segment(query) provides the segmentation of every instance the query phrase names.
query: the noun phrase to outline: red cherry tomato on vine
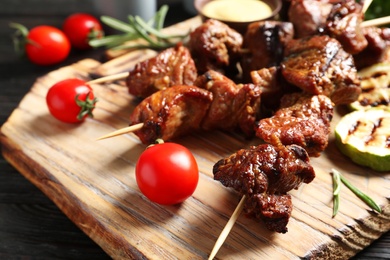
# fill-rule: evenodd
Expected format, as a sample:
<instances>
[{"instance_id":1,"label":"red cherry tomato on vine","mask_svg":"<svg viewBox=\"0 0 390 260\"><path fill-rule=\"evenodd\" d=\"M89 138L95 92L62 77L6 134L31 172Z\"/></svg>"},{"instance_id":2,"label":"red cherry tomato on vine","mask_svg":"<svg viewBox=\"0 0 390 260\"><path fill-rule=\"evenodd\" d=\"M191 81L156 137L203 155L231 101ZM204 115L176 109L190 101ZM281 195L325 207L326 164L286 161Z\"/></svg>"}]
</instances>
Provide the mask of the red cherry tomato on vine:
<instances>
[{"instance_id":1,"label":"red cherry tomato on vine","mask_svg":"<svg viewBox=\"0 0 390 260\"><path fill-rule=\"evenodd\" d=\"M163 143L148 147L141 155L136 165L136 181L141 191L147 198L156 203L164 205L171 205L180 203L192 195L197 186L199 177L198 167L195 158L189 150L183 146L175 143Z\"/></svg>"},{"instance_id":2,"label":"red cherry tomato on vine","mask_svg":"<svg viewBox=\"0 0 390 260\"><path fill-rule=\"evenodd\" d=\"M81 122L88 116L92 116L92 112L94 108L97 101L94 96L93 90L85 81L78 79L67 79L57 83L50 88L46 96L46 102L49 110L52 115L59 120L68 123L77 123Z\"/></svg>"},{"instance_id":3,"label":"red cherry tomato on vine","mask_svg":"<svg viewBox=\"0 0 390 260\"><path fill-rule=\"evenodd\" d=\"M25 52L30 61L36 64L41 65L51 65L59 63L65 60L68 56L70 52L71 46L69 41L65 34L60 30L54 27L50 26L42 25L43 26L38 26L30 30L27 35L26 38Z\"/></svg>"},{"instance_id":4,"label":"red cherry tomato on vine","mask_svg":"<svg viewBox=\"0 0 390 260\"><path fill-rule=\"evenodd\" d=\"M91 48L88 42L92 39L99 38L103 36L103 31L101 23L93 16L85 13L78 13L71 15L65 19L63 26L63 30L69 39L73 47L78 49L83 50Z\"/></svg>"}]
</instances>

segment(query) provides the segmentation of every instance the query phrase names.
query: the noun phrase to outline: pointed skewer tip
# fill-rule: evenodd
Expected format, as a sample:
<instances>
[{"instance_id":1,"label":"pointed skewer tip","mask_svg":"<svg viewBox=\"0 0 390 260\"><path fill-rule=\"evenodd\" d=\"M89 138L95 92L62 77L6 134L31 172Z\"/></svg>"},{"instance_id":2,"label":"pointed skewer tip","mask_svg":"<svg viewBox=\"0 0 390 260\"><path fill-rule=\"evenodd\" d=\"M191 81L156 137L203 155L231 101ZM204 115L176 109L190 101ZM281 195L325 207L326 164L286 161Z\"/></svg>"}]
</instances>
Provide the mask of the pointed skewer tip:
<instances>
[{"instance_id":1,"label":"pointed skewer tip","mask_svg":"<svg viewBox=\"0 0 390 260\"><path fill-rule=\"evenodd\" d=\"M245 200L246 200L246 196L244 195L243 195L235 210L234 211L229 220L222 231L215 244L213 249L212 250L208 259L208 260L212 260L215 256L226 239L233 226L241 213L243 209Z\"/></svg>"},{"instance_id":2,"label":"pointed skewer tip","mask_svg":"<svg viewBox=\"0 0 390 260\"><path fill-rule=\"evenodd\" d=\"M106 139L117 136L133 132L138 130L142 128L143 127L143 123L138 123L140 124L137 124L122 128L105 135L100 137L96 139L97 141L100 140Z\"/></svg>"}]
</instances>

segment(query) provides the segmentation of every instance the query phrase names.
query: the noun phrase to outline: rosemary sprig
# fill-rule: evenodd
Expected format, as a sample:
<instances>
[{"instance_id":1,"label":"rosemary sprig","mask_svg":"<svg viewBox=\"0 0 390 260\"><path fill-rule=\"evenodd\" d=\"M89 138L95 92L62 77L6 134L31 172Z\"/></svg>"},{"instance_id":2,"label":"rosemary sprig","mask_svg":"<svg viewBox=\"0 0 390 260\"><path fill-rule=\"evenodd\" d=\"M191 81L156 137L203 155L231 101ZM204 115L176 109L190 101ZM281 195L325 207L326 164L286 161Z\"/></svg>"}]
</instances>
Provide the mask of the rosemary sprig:
<instances>
[{"instance_id":1,"label":"rosemary sprig","mask_svg":"<svg viewBox=\"0 0 390 260\"><path fill-rule=\"evenodd\" d=\"M334 196L334 201L335 201L335 196L339 197L340 187L340 182L341 182L347 187L359 198L374 210L380 213L381 209L379 205L370 197L366 194L361 191L356 187L349 182L341 173L334 169L332 169L333 179L337 184L333 184L334 190L333 194ZM338 202L334 203L333 215L334 217L337 213L339 205L339 201L336 201Z\"/></svg>"},{"instance_id":2,"label":"rosemary sprig","mask_svg":"<svg viewBox=\"0 0 390 260\"><path fill-rule=\"evenodd\" d=\"M129 15L128 18L128 23L106 16L101 16L101 21L108 26L122 33L123 34L105 36L99 39L93 39L88 43L94 47L105 47L109 49L140 49L144 48L159 49L157 50L168 48L174 46L188 36L188 33L180 35L167 35L161 32L168 10L168 5L163 5L156 13L150 21L146 22L141 17ZM126 42L138 39L143 39L146 43L123 44Z\"/></svg>"},{"instance_id":3,"label":"rosemary sprig","mask_svg":"<svg viewBox=\"0 0 390 260\"><path fill-rule=\"evenodd\" d=\"M332 217L334 217L337 215L339 208L340 196L339 196L341 188L340 174L337 172L333 172L333 212Z\"/></svg>"}]
</instances>

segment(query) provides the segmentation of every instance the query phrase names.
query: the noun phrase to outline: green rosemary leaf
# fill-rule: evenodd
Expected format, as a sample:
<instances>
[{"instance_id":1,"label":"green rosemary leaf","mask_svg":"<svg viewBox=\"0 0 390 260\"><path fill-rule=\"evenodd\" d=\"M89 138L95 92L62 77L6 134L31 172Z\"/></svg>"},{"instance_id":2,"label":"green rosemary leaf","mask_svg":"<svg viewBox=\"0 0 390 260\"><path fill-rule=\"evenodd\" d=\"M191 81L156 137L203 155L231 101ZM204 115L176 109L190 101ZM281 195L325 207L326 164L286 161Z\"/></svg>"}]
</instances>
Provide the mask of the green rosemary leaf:
<instances>
[{"instance_id":1,"label":"green rosemary leaf","mask_svg":"<svg viewBox=\"0 0 390 260\"><path fill-rule=\"evenodd\" d=\"M184 38L186 36L184 35L166 35L162 33L158 30L150 26L145 22L143 21L141 17L137 16L134 17L135 21L147 32L154 35L159 38L162 39L180 38Z\"/></svg>"},{"instance_id":2,"label":"green rosemary leaf","mask_svg":"<svg viewBox=\"0 0 390 260\"><path fill-rule=\"evenodd\" d=\"M333 169L332 168L333 178L333 193L334 195L338 195L340 193L341 187L340 173L337 171Z\"/></svg>"},{"instance_id":3,"label":"green rosemary leaf","mask_svg":"<svg viewBox=\"0 0 390 260\"><path fill-rule=\"evenodd\" d=\"M107 47L111 46L115 46L120 45L130 40L133 40L139 38L139 36L134 34L126 34L124 35L111 35L103 37L104 38L94 39L90 40L89 43L92 47L98 47L107 46Z\"/></svg>"},{"instance_id":4,"label":"green rosemary leaf","mask_svg":"<svg viewBox=\"0 0 390 260\"><path fill-rule=\"evenodd\" d=\"M163 5L156 14L154 18L155 20L155 26L156 30L160 31L163 28L165 19L169 8L168 7L167 5Z\"/></svg>"},{"instance_id":5,"label":"green rosemary leaf","mask_svg":"<svg viewBox=\"0 0 390 260\"><path fill-rule=\"evenodd\" d=\"M340 176L339 172L336 171L332 169L333 179L333 212L332 217L334 217L337 215L339 208L340 200L340 196L339 196L341 188L341 183Z\"/></svg>"},{"instance_id":6,"label":"green rosemary leaf","mask_svg":"<svg viewBox=\"0 0 390 260\"><path fill-rule=\"evenodd\" d=\"M125 34L106 36L99 39L93 39L89 41L90 45L94 47L105 47L109 49L116 49L114 50L122 49L149 48L159 50L165 49L174 46L188 36L189 32L182 35L166 35L160 32L163 27L164 22L168 9L168 5L163 5L156 13L150 21L146 22L142 18L129 15L128 18L128 23L106 16L101 17L102 22L112 28L124 33ZM137 39L142 39L146 41L146 44L126 44L123 43Z\"/></svg>"},{"instance_id":7,"label":"green rosemary leaf","mask_svg":"<svg viewBox=\"0 0 390 260\"><path fill-rule=\"evenodd\" d=\"M126 23L117 19L107 16L102 16L101 19L101 21L110 27L119 31L121 31L127 33L135 33L135 31L133 27Z\"/></svg>"},{"instance_id":8,"label":"green rosemary leaf","mask_svg":"<svg viewBox=\"0 0 390 260\"><path fill-rule=\"evenodd\" d=\"M376 211L380 213L381 211L381 209L379 205L370 197L366 194L361 191L356 187L349 182L342 174L338 172L338 173L340 177L341 182L346 186L358 197L369 206ZM337 172L336 170L333 170L333 172Z\"/></svg>"},{"instance_id":9,"label":"green rosemary leaf","mask_svg":"<svg viewBox=\"0 0 390 260\"><path fill-rule=\"evenodd\" d=\"M137 33L144 39L152 45L157 45L157 42L152 39L141 25L136 21L135 17L131 16L129 16L129 21L132 26Z\"/></svg>"}]
</instances>

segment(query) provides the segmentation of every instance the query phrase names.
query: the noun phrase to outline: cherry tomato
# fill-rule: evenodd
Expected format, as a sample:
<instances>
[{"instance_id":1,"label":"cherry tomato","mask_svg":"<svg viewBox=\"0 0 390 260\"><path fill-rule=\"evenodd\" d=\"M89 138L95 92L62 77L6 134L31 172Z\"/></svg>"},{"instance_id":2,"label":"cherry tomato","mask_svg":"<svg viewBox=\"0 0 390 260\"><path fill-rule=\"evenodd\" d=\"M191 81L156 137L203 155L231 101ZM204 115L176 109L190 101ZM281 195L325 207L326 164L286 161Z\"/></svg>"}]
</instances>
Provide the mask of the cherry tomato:
<instances>
[{"instance_id":1,"label":"cherry tomato","mask_svg":"<svg viewBox=\"0 0 390 260\"><path fill-rule=\"evenodd\" d=\"M92 39L99 38L103 36L103 32L101 24L94 16L84 13L77 13L72 15L65 19L63 26L63 30L69 39L73 47L77 49L83 50L91 48L88 42Z\"/></svg>"},{"instance_id":2,"label":"cherry tomato","mask_svg":"<svg viewBox=\"0 0 390 260\"><path fill-rule=\"evenodd\" d=\"M67 79L57 83L50 88L46 96L46 102L49 110L52 115L59 120L68 123L76 123L81 122L88 116L92 116L92 112L94 108L97 101L94 96L93 90L85 81L78 79Z\"/></svg>"},{"instance_id":3,"label":"cherry tomato","mask_svg":"<svg viewBox=\"0 0 390 260\"><path fill-rule=\"evenodd\" d=\"M65 34L60 30L54 27L50 26L42 25L43 26L38 26L30 30L27 35L25 48L26 54L30 61L36 64L41 65L51 65L56 64L61 62L67 58L70 52L71 46L69 41Z\"/></svg>"},{"instance_id":4,"label":"cherry tomato","mask_svg":"<svg viewBox=\"0 0 390 260\"><path fill-rule=\"evenodd\" d=\"M142 193L150 200L159 204L166 205L171 205L180 203L192 195L197 186L199 177L198 167L195 158L189 150L183 146L175 143L163 143L153 145L147 148L141 155L136 165L136 181Z\"/></svg>"}]
</instances>

